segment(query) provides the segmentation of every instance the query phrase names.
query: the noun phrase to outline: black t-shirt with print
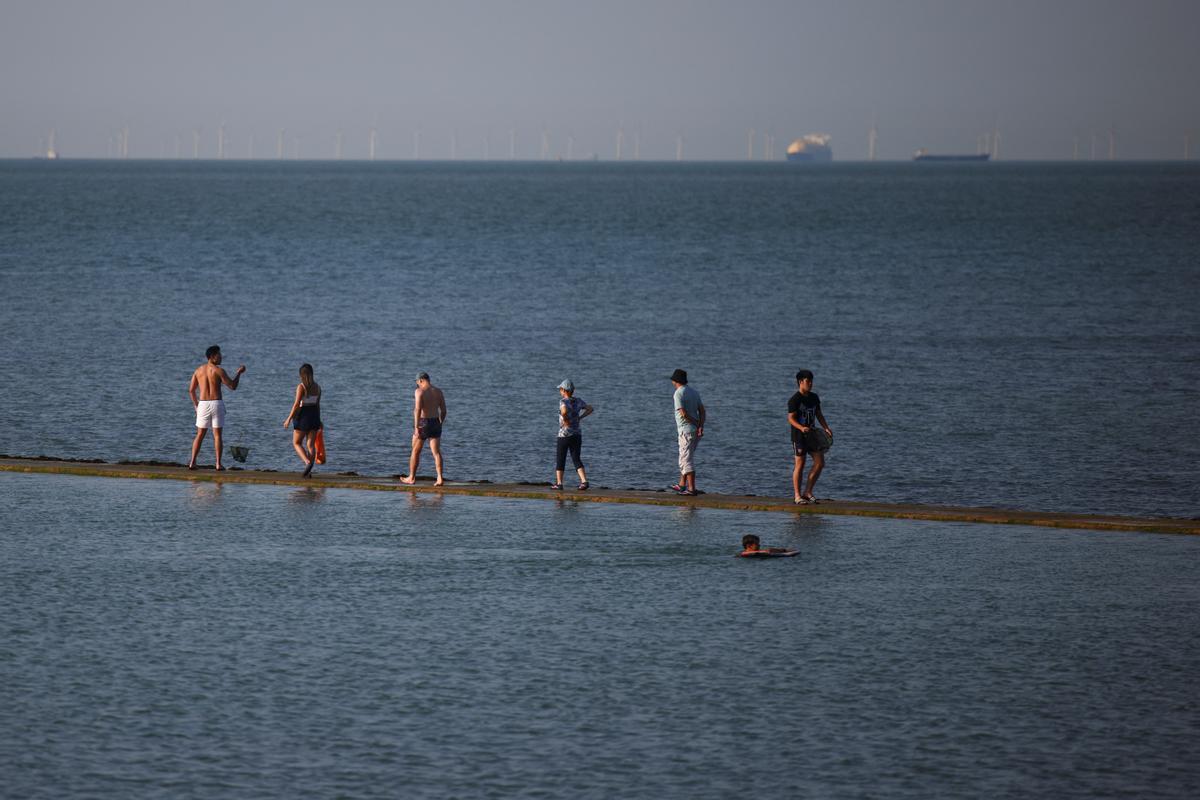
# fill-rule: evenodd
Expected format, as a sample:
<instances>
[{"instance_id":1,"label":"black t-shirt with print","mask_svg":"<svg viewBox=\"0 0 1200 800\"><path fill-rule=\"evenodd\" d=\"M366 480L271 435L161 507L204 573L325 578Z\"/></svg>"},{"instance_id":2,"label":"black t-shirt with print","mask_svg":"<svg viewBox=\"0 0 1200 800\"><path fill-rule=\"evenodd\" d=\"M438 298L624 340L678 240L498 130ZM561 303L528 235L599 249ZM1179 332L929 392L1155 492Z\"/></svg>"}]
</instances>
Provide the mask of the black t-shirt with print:
<instances>
[{"instance_id":1,"label":"black t-shirt with print","mask_svg":"<svg viewBox=\"0 0 1200 800\"><path fill-rule=\"evenodd\" d=\"M788 401L788 413L796 415L796 420L801 424L809 427L817 425L816 414L820 409L820 399L815 392L810 391L806 396L797 391ZM804 434L800 430L789 424L791 432L791 441L796 442L801 441Z\"/></svg>"}]
</instances>

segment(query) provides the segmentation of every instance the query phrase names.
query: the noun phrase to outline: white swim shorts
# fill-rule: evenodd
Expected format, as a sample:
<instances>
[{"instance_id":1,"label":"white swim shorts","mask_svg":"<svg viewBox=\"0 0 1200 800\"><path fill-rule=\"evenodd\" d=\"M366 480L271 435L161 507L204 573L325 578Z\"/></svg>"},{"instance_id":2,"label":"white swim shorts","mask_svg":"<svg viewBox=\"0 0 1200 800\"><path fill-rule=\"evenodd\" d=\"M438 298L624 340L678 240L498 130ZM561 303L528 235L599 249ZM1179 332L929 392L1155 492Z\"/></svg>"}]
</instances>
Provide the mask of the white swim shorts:
<instances>
[{"instance_id":1,"label":"white swim shorts","mask_svg":"<svg viewBox=\"0 0 1200 800\"><path fill-rule=\"evenodd\" d=\"M219 429L224 427L225 413L225 406L223 400L200 400L196 409L196 427L203 429Z\"/></svg>"}]
</instances>

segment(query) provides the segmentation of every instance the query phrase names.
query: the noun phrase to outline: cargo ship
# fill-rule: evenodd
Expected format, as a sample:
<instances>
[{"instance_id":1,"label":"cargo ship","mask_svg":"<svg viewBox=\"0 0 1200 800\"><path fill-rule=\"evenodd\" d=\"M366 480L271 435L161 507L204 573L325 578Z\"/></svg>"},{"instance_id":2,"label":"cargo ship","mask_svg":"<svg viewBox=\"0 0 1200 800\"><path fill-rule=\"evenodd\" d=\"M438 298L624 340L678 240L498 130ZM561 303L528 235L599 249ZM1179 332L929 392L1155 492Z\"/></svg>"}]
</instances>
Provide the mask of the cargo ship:
<instances>
[{"instance_id":1,"label":"cargo ship","mask_svg":"<svg viewBox=\"0 0 1200 800\"><path fill-rule=\"evenodd\" d=\"M832 150L829 144L831 137L826 134L809 134L792 142L787 148L786 155L788 162L811 163L827 163L832 161Z\"/></svg>"},{"instance_id":2,"label":"cargo ship","mask_svg":"<svg viewBox=\"0 0 1200 800\"><path fill-rule=\"evenodd\" d=\"M990 160L990 153L964 154L932 154L923 148L914 152L913 161L950 162L983 162Z\"/></svg>"}]
</instances>

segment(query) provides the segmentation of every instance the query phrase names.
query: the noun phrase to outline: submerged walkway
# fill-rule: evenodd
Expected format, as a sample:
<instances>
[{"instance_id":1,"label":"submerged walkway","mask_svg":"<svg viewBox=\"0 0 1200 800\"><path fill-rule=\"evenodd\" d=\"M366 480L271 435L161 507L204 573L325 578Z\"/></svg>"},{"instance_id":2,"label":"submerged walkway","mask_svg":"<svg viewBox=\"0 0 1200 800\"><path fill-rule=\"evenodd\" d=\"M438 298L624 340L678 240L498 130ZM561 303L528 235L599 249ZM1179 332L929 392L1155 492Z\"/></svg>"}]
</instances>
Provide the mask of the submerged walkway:
<instances>
[{"instance_id":1,"label":"submerged walkway","mask_svg":"<svg viewBox=\"0 0 1200 800\"><path fill-rule=\"evenodd\" d=\"M824 501L816 505L796 506L787 498L746 495L705 494L686 498L666 491L593 488L585 493L574 490L553 491L545 484L473 482L450 482L439 488L422 479L414 486L400 484L394 477L362 476L352 472L317 473L307 480L298 473L234 469L217 472L210 467L189 471L184 465L155 462L108 463L97 461L73 461L44 458L21 458L0 456L0 471L143 479L155 479L429 493L491 497L563 500L669 506L686 506L747 511L786 512L796 514L839 515L903 519L1024 525L1063 528L1187 534L1200 535L1200 519L1152 518L1010 510L981 507L962 507L846 501Z\"/></svg>"}]
</instances>

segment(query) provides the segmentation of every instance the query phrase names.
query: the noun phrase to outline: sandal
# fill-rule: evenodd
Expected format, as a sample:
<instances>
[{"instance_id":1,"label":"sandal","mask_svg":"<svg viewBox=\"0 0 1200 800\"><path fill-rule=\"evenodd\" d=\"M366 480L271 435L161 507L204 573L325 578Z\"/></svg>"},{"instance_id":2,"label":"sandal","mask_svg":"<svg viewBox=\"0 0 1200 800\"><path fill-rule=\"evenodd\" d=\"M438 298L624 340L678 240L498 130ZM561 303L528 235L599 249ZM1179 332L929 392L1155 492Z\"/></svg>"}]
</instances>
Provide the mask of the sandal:
<instances>
[{"instance_id":1,"label":"sandal","mask_svg":"<svg viewBox=\"0 0 1200 800\"><path fill-rule=\"evenodd\" d=\"M560 483L553 483L548 486L552 490L562 490L564 486Z\"/></svg>"},{"instance_id":2,"label":"sandal","mask_svg":"<svg viewBox=\"0 0 1200 800\"><path fill-rule=\"evenodd\" d=\"M799 505L806 505L812 502L808 497L802 496L794 499L794 504Z\"/></svg>"},{"instance_id":3,"label":"sandal","mask_svg":"<svg viewBox=\"0 0 1200 800\"><path fill-rule=\"evenodd\" d=\"M590 487L590 482L582 482L578 487L578 491L587 491Z\"/></svg>"},{"instance_id":4,"label":"sandal","mask_svg":"<svg viewBox=\"0 0 1200 800\"><path fill-rule=\"evenodd\" d=\"M677 483L670 486L669 489L677 493L681 493L687 490L683 485Z\"/></svg>"}]
</instances>

